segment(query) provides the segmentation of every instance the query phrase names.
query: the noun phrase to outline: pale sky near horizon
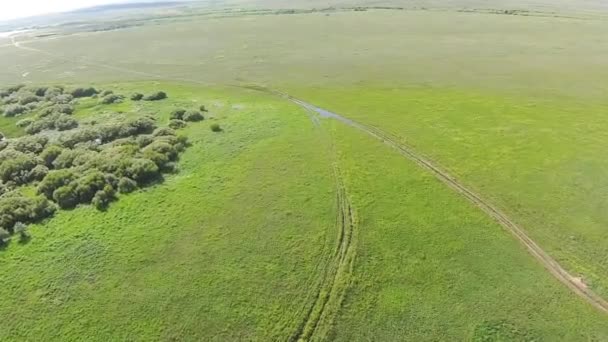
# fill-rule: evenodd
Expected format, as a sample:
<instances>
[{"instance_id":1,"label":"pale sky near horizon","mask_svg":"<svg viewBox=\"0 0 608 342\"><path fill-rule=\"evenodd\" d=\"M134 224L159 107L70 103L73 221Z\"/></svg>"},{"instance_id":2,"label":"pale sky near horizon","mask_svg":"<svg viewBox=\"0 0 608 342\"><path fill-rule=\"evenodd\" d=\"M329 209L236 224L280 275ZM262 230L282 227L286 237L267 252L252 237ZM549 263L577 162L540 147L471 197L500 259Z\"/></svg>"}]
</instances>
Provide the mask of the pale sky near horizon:
<instances>
[{"instance_id":1,"label":"pale sky near horizon","mask_svg":"<svg viewBox=\"0 0 608 342\"><path fill-rule=\"evenodd\" d=\"M108 3L122 2L119 0L0 0L0 20L12 19L50 13L70 10Z\"/></svg>"}]
</instances>

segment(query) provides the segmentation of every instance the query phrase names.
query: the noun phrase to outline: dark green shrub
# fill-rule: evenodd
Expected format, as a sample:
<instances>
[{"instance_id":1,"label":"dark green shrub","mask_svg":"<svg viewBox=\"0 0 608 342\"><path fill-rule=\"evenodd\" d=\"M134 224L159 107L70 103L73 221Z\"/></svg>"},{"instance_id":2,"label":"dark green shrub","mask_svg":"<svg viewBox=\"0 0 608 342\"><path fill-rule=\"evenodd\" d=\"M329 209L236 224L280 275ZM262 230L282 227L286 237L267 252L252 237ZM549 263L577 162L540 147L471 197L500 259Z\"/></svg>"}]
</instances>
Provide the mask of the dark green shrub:
<instances>
[{"instance_id":1,"label":"dark green shrub","mask_svg":"<svg viewBox=\"0 0 608 342\"><path fill-rule=\"evenodd\" d=\"M25 95L20 98L19 100L19 104L24 105L40 101L40 98L33 94L28 94L30 95Z\"/></svg>"},{"instance_id":2,"label":"dark green shrub","mask_svg":"<svg viewBox=\"0 0 608 342\"><path fill-rule=\"evenodd\" d=\"M53 162L53 169L66 169L72 167L73 163L76 158L82 151L78 149L64 149L55 159Z\"/></svg>"},{"instance_id":3,"label":"dark green shrub","mask_svg":"<svg viewBox=\"0 0 608 342\"><path fill-rule=\"evenodd\" d=\"M155 129L152 134L154 137L165 136L175 136L176 134L176 133L173 129L166 127L162 127Z\"/></svg>"},{"instance_id":4,"label":"dark green shrub","mask_svg":"<svg viewBox=\"0 0 608 342\"><path fill-rule=\"evenodd\" d=\"M21 222L16 222L13 227L13 233L18 235L20 240L18 241L23 242L27 241L30 237L27 229L27 225Z\"/></svg>"},{"instance_id":5,"label":"dark green shrub","mask_svg":"<svg viewBox=\"0 0 608 342\"><path fill-rule=\"evenodd\" d=\"M58 188L67 185L75 179L75 176L71 170L66 169L62 170L54 170L50 171L44 179L40 183L37 188L37 192L44 195L48 198L51 199L54 191Z\"/></svg>"},{"instance_id":6,"label":"dark green shrub","mask_svg":"<svg viewBox=\"0 0 608 342\"><path fill-rule=\"evenodd\" d=\"M34 198L18 196L4 196L0 198L0 226L9 228L10 230L17 222L30 223L39 221L52 215L55 211L55 207L45 199L41 197L34 197Z\"/></svg>"},{"instance_id":7,"label":"dark green shrub","mask_svg":"<svg viewBox=\"0 0 608 342\"><path fill-rule=\"evenodd\" d=\"M38 164L40 165L37 165L30 171L28 175L28 179L31 181L41 181L47 175L49 171L48 167Z\"/></svg>"},{"instance_id":8,"label":"dark green shrub","mask_svg":"<svg viewBox=\"0 0 608 342\"><path fill-rule=\"evenodd\" d=\"M6 230L5 229L0 227L0 246L1 246L5 245L10 238L10 233Z\"/></svg>"},{"instance_id":9,"label":"dark green shrub","mask_svg":"<svg viewBox=\"0 0 608 342\"><path fill-rule=\"evenodd\" d=\"M74 108L72 105L66 104L57 104L56 106L50 107L53 113L57 113L70 115L73 114L74 110Z\"/></svg>"},{"instance_id":10,"label":"dark green shrub","mask_svg":"<svg viewBox=\"0 0 608 342\"><path fill-rule=\"evenodd\" d=\"M130 165L127 168L124 176L126 176L134 180L139 184L144 184L149 183L157 179L160 175L158 166L152 161L148 159L137 158L130 161Z\"/></svg>"},{"instance_id":11,"label":"dark green shrub","mask_svg":"<svg viewBox=\"0 0 608 342\"><path fill-rule=\"evenodd\" d=\"M148 145L154 141L154 137L151 135L140 135L136 137L136 142L140 147L144 147Z\"/></svg>"},{"instance_id":12,"label":"dark green shrub","mask_svg":"<svg viewBox=\"0 0 608 342\"><path fill-rule=\"evenodd\" d=\"M24 128L30 125L34 120L30 118L26 118L17 122L16 125L17 127Z\"/></svg>"},{"instance_id":13,"label":"dark green shrub","mask_svg":"<svg viewBox=\"0 0 608 342\"><path fill-rule=\"evenodd\" d=\"M71 103L72 102L74 98L72 95L68 94L62 94L60 95L55 96L57 97L52 98L52 101L57 104L62 104L66 105Z\"/></svg>"},{"instance_id":14,"label":"dark green shrub","mask_svg":"<svg viewBox=\"0 0 608 342\"><path fill-rule=\"evenodd\" d=\"M208 112L208 111L205 106L206 105L201 105L199 109L201 112Z\"/></svg>"},{"instance_id":15,"label":"dark green shrub","mask_svg":"<svg viewBox=\"0 0 608 342\"><path fill-rule=\"evenodd\" d=\"M210 129L214 132L221 132L222 130L222 129L219 124L215 123L210 125Z\"/></svg>"},{"instance_id":16,"label":"dark green shrub","mask_svg":"<svg viewBox=\"0 0 608 342\"><path fill-rule=\"evenodd\" d=\"M52 167L55 160L63 151L63 147L56 145L49 145L41 152L40 156L44 163L47 167Z\"/></svg>"},{"instance_id":17,"label":"dark green shrub","mask_svg":"<svg viewBox=\"0 0 608 342\"><path fill-rule=\"evenodd\" d=\"M55 128L55 118L53 117L46 117L34 121L23 130L28 134L33 135L34 135L44 130L50 130Z\"/></svg>"},{"instance_id":18,"label":"dark green shrub","mask_svg":"<svg viewBox=\"0 0 608 342\"><path fill-rule=\"evenodd\" d=\"M67 115L63 114L61 114L56 118L55 123L55 128L60 131L62 131L72 129L78 127L78 121L77 121L73 118Z\"/></svg>"},{"instance_id":19,"label":"dark green shrub","mask_svg":"<svg viewBox=\"0 0 608 342\"><path fill-rule=\"evenodd\" d=\"M20 138L13 141L12 146L16 151L27 153L31 153L38 154L43 151L48 142L48 138L44 136L25 136Z\"/></svg>"},{"instance_id":20,"label":"dark green shrub","mask_svg":"<svg viewBox=\"0 0 608 342\"><path fill-rule=\"evenodd\" d=\"M161 91L154 93L144 97L143 100L148 101L154 101L161 100L167 98L167 94L165 92Z\"/></svg>"},{"instance_id":21,"label":"dark green shrub","mask_svg":"<svg viewBox=\"0 0 608 342\"><path fill-rule=\"evenodd\" d=\"M131 95L130 98L133 101L139 101L143 99L144 95L140 93L135 93Z\"/></svg>"},{"instance_id":22,"label":"dark green shrub","mask_svg":"<svg viewBox=\"0 0 608 342\"><path fill-rule=\"evenodd\" d=\"M187 124L185 121L178 119L173 119L169 122L168 126L173 129L179 129L183 128L187 126Z\"/></svg>"},{"instance_id":23,"label":"dark green shrub","mask_svg":"<svg viewBox=\"0 0 608 342\"><path fill-rule=\"evenodd\" d=\"M93 170L80 178L76 180L75 192L77 196L80 203L88 203L92 200L95 195L97 191L102 190L106 184L105 175L101 172L97 170Z\"/></svg>"},{"instance_id":24,"label":"dark green shrub","mask_svg":"<svg viewBox=\"0 0 608 342\"><path fill-rule=\"evenodd\" d=\"M36 159L33 155L15 151L11 151L12 157L4 160L0 164L0 180L5 183L11 181L20 184L28 183L29 172L38 164ZM6 150L1 152L3 153L7 151Z\"/></svg>"},{"instance_id":25,"label":"dark green shrub","mask_svg":"<svg viewBox=\"0 0 608 342\"><path fill-rule=\"evenodd\" d=\"M95 206L98 210L105 210L111 201L114 197L114 190L111 186L107 185L106 185L103 190L101 190L97 191L92 200L91 204Z\"/></svg>"},{"instance_id":26,"label":"dark green shrub","mask_svg":"<svg viewBox=\"0 0 608 342\"><path fill-rule=\"evenodd\" d=\"M133 180L127 177L123 177L119 180L118 185L118 190L119 192L124 194L132 192L137 189L137 183Z\"/></svg>"},{"instance_id":27,"label":"dark green shrub","mask_svg":"<svg viewBox=\"0 0 608 342\"><path fill-rule=\"evenodd\" d=\"M12 86L6 89L9 93L10 94L18 92L20 90L26 86L24 84L20 84L18 85Z\"/></svg>"},{"instance_id":28,"label":"dark green shrub","mask_svg":"<svg viewBox=\"0 0 608 342\"><path fill-rule=\"evenodd\" d=\"M91 87L87 88L77 88L73 90L72 90L70 94L75 98L86 97L90 97L94 95L98 94L98 92L95 88Z\"/></svg>"},{"instance_id":29,"label":"dark green shrub","mask_svg":"<svg viewBox=\"0 0 608 342\"><path fill-rule=\"evenodd\" d=\"M186 112L186 110L182 109L176 109L172 111L170 115L170 119L177 119L182 120L184 115Z\"/></svg>"},{"instance_id":30,"label":"dark green shrub","mask_svg":"<svg viewBox=\"0 0 608 342\"><path fill-rule=\"evenodd\" d=\"M194 110L190 110L192 111L188 111L184 114L183 119L185 121L190 121L195 122L203 120L204 118L201 112Z\"/></svg>"},{"instance_id":31,"label":"dark green shrub","mask_svg":"<svg viewBox=\"0 0 608 342\"><path fill-rule=\"evenodd\" d=\"M101 104L109 104L118 103L122 102L123 98L124 97L120 95L111 94L104 96L100 101Z\"/></svg>"},{"instance_id":32,"label":"dark green shrub","mask_svg":"<svg viewBox=\"0 0 608 342\"><path fill-rule=\"evenodd\" d=\"M100 97L103 97L114 94L115 93L111 90L105 90L100 93L99 94Z\"/></svg>"},{"instance_id":33,"label":"dark green shrub","mask_svg":"<svg viewBox=\"0 0 608 342\"><path fill-rule=\"evenodd\" d=\"M68 185L57 188L53 193L52 197L55 202L63 209L67 209L74 208L79 202L78 196L76 192L75 185L69 183Z\"/></svg>"},{"instance_id":34,"label":"dark green shrub","mask_svg":"<svg viewBox=\"0 0 608 342\"><path fill-rule=\"evenodd\" d=\"M4 114L2 114L6 117L13 117L24 113L28 111L28 108L22 105L14 104L15 105L11 105L7 106L4 110Z\"/></svg>"}]
</instances>

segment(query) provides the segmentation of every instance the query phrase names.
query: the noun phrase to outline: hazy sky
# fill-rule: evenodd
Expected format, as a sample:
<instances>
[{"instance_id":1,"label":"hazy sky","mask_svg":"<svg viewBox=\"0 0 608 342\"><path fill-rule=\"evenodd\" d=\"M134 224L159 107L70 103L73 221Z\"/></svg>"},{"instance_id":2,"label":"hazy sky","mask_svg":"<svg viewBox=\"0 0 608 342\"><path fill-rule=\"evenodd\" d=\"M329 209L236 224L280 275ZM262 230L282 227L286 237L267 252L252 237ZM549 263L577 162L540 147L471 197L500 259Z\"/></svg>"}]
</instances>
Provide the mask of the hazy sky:
<instances>
[{"instance_id":1,"label":"hazy sky","mask_svg":"<svg viewBox=\"0 0 608 342\"><path fill-rule=\"evenodd\" d=\"M0 20L12 19L16 18L62 11L85 7L107 3L122 2L119 0L0 0Z\"/></svg>"}]
</instances>

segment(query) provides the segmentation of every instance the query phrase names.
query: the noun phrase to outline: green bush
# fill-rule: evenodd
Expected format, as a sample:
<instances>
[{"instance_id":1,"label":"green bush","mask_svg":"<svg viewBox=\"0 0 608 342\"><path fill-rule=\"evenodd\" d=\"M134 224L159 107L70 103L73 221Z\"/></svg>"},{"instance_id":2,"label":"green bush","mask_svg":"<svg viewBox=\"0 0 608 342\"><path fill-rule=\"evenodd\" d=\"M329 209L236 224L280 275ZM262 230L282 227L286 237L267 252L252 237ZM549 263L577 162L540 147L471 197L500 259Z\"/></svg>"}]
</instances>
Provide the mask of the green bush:
<instances>
[{"instance_id":1,"label":"green bush","mask_svg":"<svg viewBox=\"0 0 608 342\"><path fill-rule=\"evenodd\" d=\"M21 222L16 222L14 225L13 230L14 234L18 234L20 242L24 242L28 240L30 237L27 229L27 225Z\"/></svg>"},{"instance_id":2,"label":"green bush","mask_svg":"<svg viewBox=\"0 0 608 342\"><path fill-rule=\"evenodd\" d=\"M57 113L70 115L73 114L74 110L74 108L72 105L66 104L58 104L50 108L52 109L52 112Z\"/></svg>"},{"instance_id":3,"label":"green bush","mask_svg":"<svg viewBox=\"0 0 608 342\"><path fill-rule=\"evenodd\" d=\"M19 104L24 105L31 104L29 103L39 102L40 100L40 98L33 94L28 94L30 95L25 95L20 98L19 100Z\"/></svg>"},{"instance_id":4,"label":"green bush","mask_svg":"<svg viewBox=\"0 0 608 342\"><path fill-rule=\"evenodd\" d=\"M172 111L170 115L170 119L177 119L182 120L184 115L186 112L186 110L182 109L176 109Z\"/></svg>"},{"instance_id":5,"label":"green bush","mask_svg":"<svg viewBox=\"0 0 608 342\"><path fill-rule=\"evenodd\" d=\"M30 125L34 120L30 118L26 118L17 122L16 125L17 127L24 128Z\"/></svg>"},{"instance_id":6,"label":"green bush","mask_svg":"<svg viewBox=\"0 0 608 342\"><path fill-rule=\"evenodd\" d=\"M77 88L73 90L72 90L70 94L75 98L88 97L98 94L98 92L95 88L91 87L87 87L89 88Z\"/></svg>"},{"instance_id":7,"label":"green bush","mask_svg":"<svg viewBox=\"0 0 608 342\"><path fill-rule=\"evenodd\" d=\"M120 95L112 94L111 94L104 96L100 101L101 104L108 104L119 103L123 101L124 97Z\"/></svg>"},{"instance_id":8,"label":"green bush","mask_svg":"<svg viewBox=\"0 0 608 342\"><path fill-rule=\"evenodd\" d=\"M58 95L53 98L51 98L52 102L56 103L57 104L62 104L66 105L71 103L73 100L74 98L75 97L69 94L60 94L62 95Z\"/></svg>"},{"instance_id":9,"label":"green bush","mask_svg":"<svg viewBox=\"0 0 608 342\"><path fill-rule=\"evenodd\" d=\"M207 110L205 105L201 105L199 108L200 111L203 112L208 112L208 110Z\"/></svg>"},{"instance_id":10,"label":"green bush","mask_svg":"<svg viewBox=\"0 0 608 342\"><path fill-rule=\"evenodd\" d=\"M166 127L162 127L155 129L152 134L154 137L165 136L175 136L176 134L176 133L173 129Z\"/></svg>"},{"instance_id":11,"label":"green bush","mask_svg":"<svg viewBox=\"0 0 608 342\"><path fill-rule=\"evenodd\" d=\"M127 177L123 177L119 180L118 185L118 190L119 192L124 194L132 192L137 189L137 183L133 180Z\"/></svg>"},{"instance_id":12,"label":"green bush","mask_svg":"<svg viewBox=\"0 0 608 342\"><path fill-rule=\"evenodd\" d=\"M28 179L31 181L41 181L47 175L49 171L48 167L38 164L40 165L37 165L30 171L28 175Z\"/></svg>"},{"instance_id":13,"label":"green bush","mask_svg":"<svg viewBox=\"0 0 608 342\"><path fill-rule=\"evenodd\" d=\"M140 93L135 93L131 95L130 98L133 101L139 101L143 99L144 95Z\"/></svg>"},{"instance_id":14,"label":"green bush","mask_svg":"<svg viewBox=\"0 0 608 342\"><path fill-rule=\"evenodd\" d=\"M155 101L165 99L167 98L167 94L165 92L161 91L154 93L144 97L143 100L148 101Z\"/></svg>"},{"instance_id":15,"label":"green bush","mask_svg":"<svg viewBox=\"0 0 608 342\"><path fill-rule=\"evenodd\" d=\"M16 104L12 105L10 105L5 108L4 111L3 115L6 117L13 117L24 113L28 111L28 108L22 105Z\"/></svg>"},{"instance_id":16,"label":"green bush","mask_svg":"<svg viewBox=\"0 0 608 342\"><path fill-rule=\"evenodd\" d=\"M114 94L115 93L111 90L105 90L100 93L99 94L100 97L103 97Z\"/></svg>"},{"instance_id":17,"label":"green bush","mask_svg":"<svg viewBox=\"0 0 608 342\"><path fill-rule=\"evenodd\" d=\"M37 154L41 153L49 141L47 137L43 136L25 136L20 138L13 141L11 146L17 151L25 153L32 153Z\"/></svg>"},{"instance_id":18,"label":"green bush","mask_svg":"<svg viewBox=\"0 0 608 342\"><path fill-rule=\"evenodd\" d=\"M33 155L15 151L11 151L12 157L4 160L0 164L0 180L5 183L12 181L18 184L23 184L28 182L29 173L37 164L37 159ZM6 150L1 152L6 153Z\"/></svg>"},{"instance_id":19,"label":"green bush","mask_svg":"<svg viewBox=\"0 0 608 342\"><path fill-rule=\"evenodd\" d=\"M63 114L60 114L55 121L55 128L60 131L69 130L78 127L78 121L77 121L73 118L67 115Z\"/></svg>"},{"instance_id":20,"label":"green bush","mask_svg":"<svg viewBox=\"0 0 608 342\"><path fill-rule=\"evenodd\" d=\"M2 246L6 244L6 243L10 238L10 233L6 230L5 229L0 227L0 246Z\"/></svg>"},{"instance_id":21,"label":"green bush","mask_svg":"<svg viewBox=\"0 0 608 342\"><path fill-rule=\"evenodd\" d=\"M200 111L192 110L190 111L188 111L184 114L183 119L184 121L188 121L195 122L203 120L204 118L201 112Z\"/></svg>"},{"instance_id":22,"label":"green bush","mask_svg":"<svg viewBox=\"0 0 608 342\"><path fill-rule=\"evenodd\" d=\"M75 179L75 176L72 170L66 169L61 170L53 170L48 173L46 177L42 180L38 186L37 191L40 194L42 194L51 200L54 191L60 187L67 185Z\"/></svg>"},{"instance_id":23,"label":"green bush","mask_svg":"<svg viewBox=\"0 0 608 342\"><path fill-rule=\"evenodd\" d=\"M222 129L219 124L215 123L210 125L210 129L214 132L221 132L222 130Z\"/></svg>"},{"instance_id":24,"label":"green bush","mask_svg":"<svg viewBox=\"0 0 608 342\"><path fill-rule=\"evenodd\" d=\"M187 124L185 121L178 119L173 119L169 122L168 126L173 129L179 129L183 128L187 126Z\"/></svg>"},{"instance_id":25,"label":"green bush","mask_svg":"<svg viewBox=\"0 0 608 342\"><path fill-rule=\"evenodd\" d=\"M78 196L76 192L75 185L69 183L68 185L57 188L53 193L52 197L54 201L58 204L60 208L64 209L68 209L73 208L79 203Z\"/></svg>"},{"instance_id":26,"label":"green bush","mask_svg":"<svg viewBox=\"0 0 608 342\"><path fill-rule=\"evenodd\" d=\"M134 180L139 184L146 184L151 182L157 179L160 175L158 166L152 161L148 159L137 158L130 161L130 164L126 170L126 176Z\"/></svg>"},{"instance_id":27,"label":"green bush","mask_svg":"<svg viewBox=\"0 0 608 342\"><path fill-rule=\"evenodd\" d=\"M44 164L48 167L52 167L55 160L63 151L63 147L56 145L49 145L41 152L40 156L43 161Z\"/></svg>"},{"instance_id":28,"label":"green bush","mask_svg":"<svg viewBox=\"0 0 608 342\"><path fill-rule=\"evenodd\" d=\"M55 212L55 207L45 199L41 197L34 197L34 198L18 196L4 196L0 198L0 227L4 227L10 230L18 222L29 223L33 223L49 217Z\"/></svg>"}]
</instances>

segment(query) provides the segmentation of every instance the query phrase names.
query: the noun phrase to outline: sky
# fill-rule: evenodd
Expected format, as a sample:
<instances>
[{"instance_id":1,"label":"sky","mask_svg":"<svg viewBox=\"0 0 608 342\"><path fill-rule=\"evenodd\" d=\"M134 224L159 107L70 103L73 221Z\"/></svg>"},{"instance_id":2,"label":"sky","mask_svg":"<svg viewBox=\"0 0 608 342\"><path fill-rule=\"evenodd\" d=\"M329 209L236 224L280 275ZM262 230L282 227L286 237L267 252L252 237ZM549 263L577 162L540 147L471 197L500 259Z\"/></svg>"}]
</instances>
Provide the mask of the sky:
<instances>
[{"instance_id":1,"label":"sky","mask_svg":"<svg viewBox=\"0 0 608 342\"><path fill-rule=\"evenodd\" d=\"M122 2L119 0L0 0L0 20L12 19L36 15L58 12L109 3Z\"/></svg>"}]
</instances>

